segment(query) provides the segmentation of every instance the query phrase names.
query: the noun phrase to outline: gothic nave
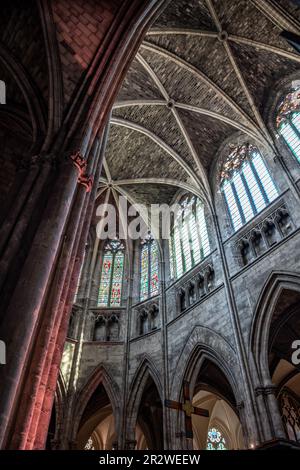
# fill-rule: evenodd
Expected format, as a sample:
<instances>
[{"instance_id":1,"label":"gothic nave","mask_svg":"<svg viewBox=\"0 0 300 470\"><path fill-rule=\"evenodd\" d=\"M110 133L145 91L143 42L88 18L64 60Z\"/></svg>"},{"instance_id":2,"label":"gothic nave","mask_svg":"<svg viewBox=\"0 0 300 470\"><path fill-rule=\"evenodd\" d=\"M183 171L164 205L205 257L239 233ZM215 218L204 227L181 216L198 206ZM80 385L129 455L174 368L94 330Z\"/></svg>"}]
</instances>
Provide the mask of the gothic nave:
<instances>
[{"instance_id":1,"label":"gothic nave","mask_svg":"<svg viewBox=\"0 0 300 470\"><path fill-rule=\"evenodd\" d=\"M0 224L0 450L172 451L300 449L300 4L291 0L3 0L0 18Z\"/></svg>"}]
</instances>

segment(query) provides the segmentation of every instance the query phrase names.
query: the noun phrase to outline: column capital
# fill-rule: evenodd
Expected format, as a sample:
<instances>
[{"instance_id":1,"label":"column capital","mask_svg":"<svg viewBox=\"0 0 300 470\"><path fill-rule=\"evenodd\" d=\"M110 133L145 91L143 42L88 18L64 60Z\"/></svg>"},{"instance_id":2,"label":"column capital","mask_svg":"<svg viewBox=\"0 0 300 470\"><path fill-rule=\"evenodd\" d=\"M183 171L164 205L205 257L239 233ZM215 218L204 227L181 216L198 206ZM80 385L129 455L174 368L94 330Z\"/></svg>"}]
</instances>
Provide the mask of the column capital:
<instances>
[{"instance_id":1,"label":"column capital","mask_svg":"<svg viewBox=\"0 0 300 470\"><path fill-rule=\"evenodd\" d=\"M275 395L277 390L277 386L272 384L271 384L267 386L256 387L255 390L255 395L258 396L263 395L261 396L271 395L271 394Z\"/></svg>"}]
</instances>

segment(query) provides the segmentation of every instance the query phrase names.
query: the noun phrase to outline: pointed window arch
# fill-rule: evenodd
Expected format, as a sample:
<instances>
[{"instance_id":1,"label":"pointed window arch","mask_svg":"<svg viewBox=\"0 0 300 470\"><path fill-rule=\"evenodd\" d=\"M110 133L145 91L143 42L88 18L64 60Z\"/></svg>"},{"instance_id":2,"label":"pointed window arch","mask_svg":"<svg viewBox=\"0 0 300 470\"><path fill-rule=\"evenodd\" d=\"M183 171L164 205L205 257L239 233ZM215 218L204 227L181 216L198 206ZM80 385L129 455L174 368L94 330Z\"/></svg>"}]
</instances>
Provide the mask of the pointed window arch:
<instances>
[{"instance_id":1,"label":"pointed window arch","mask_svg":"<svg viewBox=\"0 0 300 470\"><path fill-rule=\"evenodd\" d=\"M173 227L170 240L170 265L172 278L180 278L184 273L188 271L200 262L205 257L210 253L210 247L206 223L203 203L199 199L194 196L187 196L182 199L180 203L181 209L175 216Z\"/></svg>"},{"instance_id":2,"label":"pointed window arch","mask_svg":"<svg viewBox=\"0 0 300 470\"><path fill-rule=\"evenodd\" d=\"M276 122L279 134L281 135L289 148L300 164L300 85L289 92L279 106L278 111L276 117Z\"/></svg>"},{"instance_id":3,"label":"pointed window arch","mask_svg":"<svg viewBox=\"0 0 300 470\"><path fill-rule=\"evenodd\" d=\"M159 292L159 257L157 241L150 234L141 242L140 265L140 300L143 301L158 294Z\"/></svg>"},{"instance_id":4,"label":"pointed window arch","mask_svg":"<svg viewBox=\"0 0 300 470\"><path fill-rule=\"evenodd\" d=\"M226 440L222 433L218 428L214 427L213 427L209 429L207 437L207 450L227 450L227 445Z\"/></svg>"},{"instance_id":5,"label":"pointed window arch","mask_svg":"<svg viewBox=\"0 0 300 470\"><path fill-rule=\"evenodd\" d=\"M112 240L107 242L104 248L103 260L102 264L100 285L98 299L98 307L119 307L121 304L124 266L124 258L125 246L118 240Z\"/></svg>"},{"instance_id":6,"label":"pointed window arch","mask_svg":"<svg viewBox=\"0 0 300 470\"><path fill-rule=\"evenodd\" d=\"M248 143L238 147L233 147L222 167L220 178L220 186L223 193L233 226L236 231L248 222L278 197L278 192L263 159L257 147Z\"/></svg>"}]
</instances>

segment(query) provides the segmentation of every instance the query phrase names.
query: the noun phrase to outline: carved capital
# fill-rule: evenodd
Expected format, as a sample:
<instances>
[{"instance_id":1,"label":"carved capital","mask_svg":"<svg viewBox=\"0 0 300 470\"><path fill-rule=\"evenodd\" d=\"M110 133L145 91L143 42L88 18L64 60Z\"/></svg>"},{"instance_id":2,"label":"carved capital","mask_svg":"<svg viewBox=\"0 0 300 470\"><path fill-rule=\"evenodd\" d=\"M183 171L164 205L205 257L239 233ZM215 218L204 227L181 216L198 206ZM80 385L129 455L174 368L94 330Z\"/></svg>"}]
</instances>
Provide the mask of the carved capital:
<instances>
[{"instance_id":1,"label":"carved capital","mask_svg":"<svg viewBox=\"0 0 300 470\"><path fill-rule=\"evenodd\" d=\"M277 388L276 386L271 384L271 385L263 387L257 387L255 390L255 394L257 397L261 395L264 396L271 395L271 394L275 395L276 393Z\"/></svg>"}]
</instances>

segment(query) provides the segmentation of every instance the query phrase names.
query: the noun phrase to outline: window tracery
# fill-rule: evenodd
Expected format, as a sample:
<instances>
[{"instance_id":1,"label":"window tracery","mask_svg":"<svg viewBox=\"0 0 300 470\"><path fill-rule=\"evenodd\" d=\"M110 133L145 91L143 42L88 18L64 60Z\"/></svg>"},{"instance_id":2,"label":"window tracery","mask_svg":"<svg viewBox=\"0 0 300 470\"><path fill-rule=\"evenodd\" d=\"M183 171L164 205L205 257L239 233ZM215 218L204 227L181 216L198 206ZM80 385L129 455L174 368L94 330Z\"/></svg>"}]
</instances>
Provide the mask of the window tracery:
<instances>
[{"instance_id":1,"label":"window tracery","mask_svg":"<svg viewBox=\"0 0 300 470\"><path fill-rule=\"evenodd\" d=\"M276 122L279 134L282 136L289 148L300 163L300 86L298 86L291 90L285 97L279 106L276 118Z\"/></svg>"},{"instance_id":2,"label":"window tracery","mask_svg":"<svg viewBox=\"0 0 300 470\"><path fill-rule=\"evenodd\" d=\"M221 169L220 176L220 186L224 196L234 229L236 231L271 203L278 196L278 192L260 153L258 149L251 144L248 143L238 147L233 147Z\"/></svg>"}]
</instances>

